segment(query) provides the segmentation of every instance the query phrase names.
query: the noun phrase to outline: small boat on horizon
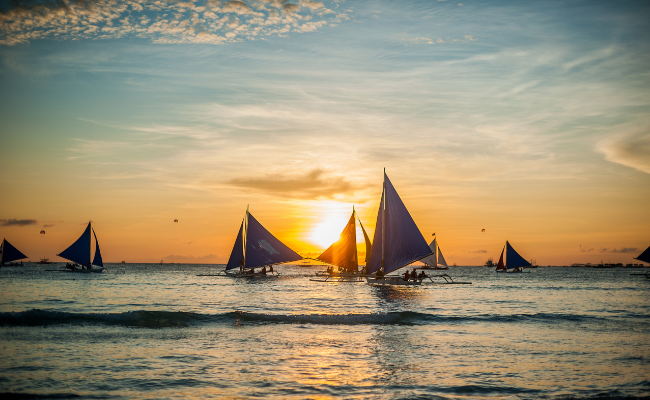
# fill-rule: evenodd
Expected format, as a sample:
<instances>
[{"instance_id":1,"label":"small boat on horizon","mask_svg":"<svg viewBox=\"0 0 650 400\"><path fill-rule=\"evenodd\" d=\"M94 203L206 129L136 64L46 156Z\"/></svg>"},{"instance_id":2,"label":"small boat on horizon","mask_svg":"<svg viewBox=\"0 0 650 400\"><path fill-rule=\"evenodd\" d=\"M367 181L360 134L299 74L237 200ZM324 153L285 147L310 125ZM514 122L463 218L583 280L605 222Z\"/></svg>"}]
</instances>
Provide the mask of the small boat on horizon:
<instances>
[{"instance_id":1,"label":"small boat on horizon","mask_svg":"<svg viewBox=\"0 0 650 400\"><path fill-rule=\"evenodd\" d=\"M55 270L49 270L52 271L78 273L100 273L104 271L103 263L97 237L95 232L91 225L90 221L80 237L71 245L57 256L73 262L73 264L68 264L65 269ZM95 240L95 251L94 256L91 261L92 241L91 230ZM92 267L97 266L97 268Z\"/></svg>"},{"instance_id":2,"label":"small boat on horizon","mask_svg":"<svg viewBox=\"0 0 650 400\"><path fill-rule=\"evenodd\" d=\"M524 267L530 267L531 263L526 260L514 250L507 240L500 257L497 267L495 271L498 272L519 273L524 272ZM506 262L504 262L504 250L506 253Z\"/></svg>"}]
</instances>

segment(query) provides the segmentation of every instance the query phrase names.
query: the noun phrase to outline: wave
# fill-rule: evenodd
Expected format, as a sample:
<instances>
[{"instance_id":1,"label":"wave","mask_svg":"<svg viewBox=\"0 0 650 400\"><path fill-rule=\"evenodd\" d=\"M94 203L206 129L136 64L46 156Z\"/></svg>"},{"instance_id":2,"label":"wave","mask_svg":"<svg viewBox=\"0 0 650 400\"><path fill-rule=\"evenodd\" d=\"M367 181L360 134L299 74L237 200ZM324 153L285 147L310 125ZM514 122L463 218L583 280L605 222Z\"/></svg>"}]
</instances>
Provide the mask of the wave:
<instances>
[{"instance_id":1,"label":"wave","mask_svg":"<svg viewBox=\"0 0 650 400\"><path fill-rule=\"evenodd\" d=\"M143 310L118 313L75 313L59 311L33 309L29 311L0 313L0 326L43 326L69 324L73 325L94 324L148 328L186 327L205 324L234 323L299 324L330 325L428 325L432 324L457 325L480 323L592 323L601 322L605 318L582 315L547 313L500 315L489 314L458 316L440 315L409 311L381 313L339 314L273 314L238 311L210 314L179 311L151 311Z\"/></svg>"}]
</instances>

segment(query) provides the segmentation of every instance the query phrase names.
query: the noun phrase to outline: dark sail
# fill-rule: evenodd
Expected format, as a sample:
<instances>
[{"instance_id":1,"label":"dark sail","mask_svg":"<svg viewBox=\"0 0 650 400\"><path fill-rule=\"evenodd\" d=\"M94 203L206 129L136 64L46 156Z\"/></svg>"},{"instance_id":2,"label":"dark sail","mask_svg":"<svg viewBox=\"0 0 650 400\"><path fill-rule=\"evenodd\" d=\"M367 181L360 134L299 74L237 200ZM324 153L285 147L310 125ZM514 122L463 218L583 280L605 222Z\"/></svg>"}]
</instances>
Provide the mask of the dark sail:
<instances>
[{"instance_id":1,"label":"dark sail","mask_svg":"<svg viewBox=\"0 0 650 400\"><path fill-rule=\"evenodd\" d=\"M244 222L242 221L236 240L229 259L226 267L226 271L240 267L240 262L242 266L243 264L244 255L243 248L243 232Z\"/></svg>"},{"instance_id":2,"label":"dark sail","mask_svg":"<svg viewBox=\"0 0 650 400\"><path fill-rule=\"evenodd\" d=\"M648 247L642 254L635 258L635 259L649 263L650 263L650 247Z\"/></svg>"},{"instance_id":3,"label":"dark sail","mask_svg":"<svg viewBox=\"0 0 650 400\"><path fill-rule=\"evenodd\" d=\"M502 252L499 259L496 270L498 271L501 270L505 270L504 257L505 246L503 250L502 248Z\"/></svg>"},{"instance_id":4,"label":"dark sail","mask_svg":"<svg viewBox=\"0 0 650 400\"><path fill-rule=\"evenodd\" d=\"M359 224L362 230L364 236L366 247L366 251L365 260L363 260L367 263L370 257L372 246L371 242L359 218Z\"/></svg>"},{"instance_id":5,"label":"dark sail","mask_svg":"<svg viewBox=\"0 0 650 400\"><path fill-rule=\"evenodd\" d=\"M1 252L0 259L0 265L17 260L27 258L26 256L12 245L4 238L0 251Z\"/></svg>"},{"instance_id":6,"label":"dark sail","mask_svg":"<svg viewBox=\"0 0 650 400\"><path fill-rule=\"evenodd\" d=\"M87 267L90 267L90 258L91 252L90 248L91 238L91 224L89 221L87 228L79 238L69 247L58 255L58 256Z\"/></svg>"},{"instance_id":7,"label":"dark sail","mask_svg":"<svg viewBox=\"0 0 650 400\"><path fill-rule=\"evenodd\" d=\"M95 238L96 243L96 247L95 254L93 259L92 264L98 266L103 267L103 263L97 237L95 232L93 228L93 234Z\"/></svg>"},{"instance_id":8,"label":"dark sail","mask_svg":"<svg viewBox=\"0 0 650 400\"><path fill-rule=\"evenodd\" d=\"M248 220L246 236L246 245L245 268L254 268L300 260L303 258L288 247L275 237L267 230L248 212Z\"/></svg>"},{"instance_id":9,"label":"dark sail","mask_svg":"<svg viewBox=\"0 0 650 400\"><path fill-rule=\"evenodd\" d=\"M529 262L519 255L509 243L507 240L506 245L506 268L509 269L529 266L531 265Z\"/></svg>"},{"instance_id":10,"label":"dark sail","mask_svg":"<svg viewBox=\"0 0 650 400\"><path fill-rule=\"evenodd\" d=\"M383 254L383 265L385 274L389 273L413 262L421 259L433 253L428 245L386 174L384 174L384 191L378 215L371 256L368 268L369 273L376 272L382 265L382 252ZM385 226L381 226L383 218Z\"/></svg>"},{"instance_id":11,"label":"dark sail","mask_svg":"<svg viewBox=\"0 0 650 400\"><path fill-rule=\"evenodd\" d=\"M316 258L326 263L338 266L345 270L354 272L358 271L358 265L356 241L356 229L354 212L353 211L351 218L341 234L339 240L333 244L320 255Z\"/></svg>"}]
</instances>

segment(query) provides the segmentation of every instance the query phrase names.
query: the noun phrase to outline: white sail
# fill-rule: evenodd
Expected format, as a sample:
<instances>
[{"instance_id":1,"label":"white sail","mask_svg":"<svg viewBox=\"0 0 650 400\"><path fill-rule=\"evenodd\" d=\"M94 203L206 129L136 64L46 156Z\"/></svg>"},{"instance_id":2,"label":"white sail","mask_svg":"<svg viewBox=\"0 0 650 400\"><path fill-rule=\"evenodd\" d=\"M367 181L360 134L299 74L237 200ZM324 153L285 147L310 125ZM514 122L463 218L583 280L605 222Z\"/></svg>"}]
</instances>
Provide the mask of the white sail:
<instances>
[{"instance_id":1,"label":"white sail","mask_svg":"<svg viewBox=\"0 0 650 400\"><path fill-rule=\"evenodd\" d=\"M438 263L439 265L448 266L448 265L438 245L437 249L438 259Z\"/></svg>"},{"instance_id":2,"label":"white sail","mask_svg":"<svg viewBox=\"0 0 650 400\"><path fill-rule=\"evenodd\" d=\"M430 250L431 248L432 254L421 260L422 262L431 267L436 267L438 263L436 248L437 248L437 243L435 237L434 239L429 245Z\"/></svg>"}]
</instances>

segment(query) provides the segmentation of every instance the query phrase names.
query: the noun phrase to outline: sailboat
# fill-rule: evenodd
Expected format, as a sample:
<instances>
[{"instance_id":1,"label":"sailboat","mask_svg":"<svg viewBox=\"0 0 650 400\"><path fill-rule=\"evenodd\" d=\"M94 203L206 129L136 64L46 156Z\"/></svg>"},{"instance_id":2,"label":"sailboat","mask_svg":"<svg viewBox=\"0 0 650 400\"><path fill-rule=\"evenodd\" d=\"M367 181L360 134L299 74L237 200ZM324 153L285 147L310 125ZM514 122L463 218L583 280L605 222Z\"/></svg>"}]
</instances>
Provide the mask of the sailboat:
<instances>
[{"instance_id":1,"label":"sailboat","mask_svg":"<svg viewBox=\"0 0 650 400\"><path fill-rule=\"evenodd\" d=\"M437 243L437 239L435 237L429 245L429 247L433 253L429 256L421 260L425 265L425 267L420 267L420 269L445 270L449 269L446 261Z\"/></svg>"},{"instance_id":2,"label":"sailboat","mask_svg":"<svg viewBox=\"0 0 650 400\"><path fill-rule=\"evenodd\" d=\"M387 276L390 273L433 254L422 235L386 174L384 169L383 191L378 213L371 253L367 266L367 273L375 275L366 277L368 283L387 285L418 285L422 283L422 279L412 280L406 280L400 276Z\"/></svg>"},{"instance_id":3,"label":"sailboat","mask_svg":"<svg viewBox=\"0 0 650 400\"><path fill-rule=\"evenodd\" d=\"M79 238L71 245L66 249L57 255L74 263L73 265L69 265L65 270L57 270L63 272L90 273L100 273L104 271L103 263L97 237L95 231L91 226L91 222L89 222L85 230ZM91 230L95 240L95 252L91 262L91 253L92 243ZM82 268L77 268L77 264ZM94 268L93 266L97 266L99 268Z\"/></svg>"},{"instance_id":4,"label":"sailboat","mask_svg":"<svg viewBox=\"0 0 650 400\"><path fill-rule=\"evenodd\" d=\"M28 257L21 252L7 241L4 237L2 243L0 246L0 266L9 266L22 265L22 261L20 264L12 263L10 262L23 259Z\"/></svg>"},{"instance_id":5,"label":"sailboat","mask_svg":"<svg viewBox=\"0 0 650 400\"><path fill-rule=\"evenodd\" d=\"M635 258L635 259L648 263L650 263L650 247L648 247L645 251Z\"/></svg>"},{"instance_id":6,"label":"sailboat","mask_svg":"<svg viewBox=\"0 0 650 400\"><path fill-rule=\"evenodd\" d=\"M499 261L497 265L496 272L523 272L523 268L531 266L531 264L516 252L507 240L500 257ZM504 251L506 254L506 262L504 262Z\"/></svg>"},{"instance_id":7,"label":"sailboat","mask_svg":"<svg viewBox=\"0 0 650 400\"><path fill-rule=\"evenodd\" d=\"M356 237L356 221L357 219L364 235L366 246L366 263L371 251L372 246L365 230L353 207L353 212L338 241L334 243L315 259L339 268L338 272L334 271L333 267L328 267L327 279L310 279L313 281L329 281L330 278L337 281L346 281L357 282L365 273L359 273L358 266L358 259Z\"/></svg>"},{"instance_id":8,"label":"sailboat","mask_svg":"<svg viewBox=\"0 0 650 400\"><path fill-rule=\"evenodd\" d=\"M267 276L266 271L267 267L272 268L273 265L301 260L304 259L275 237L258 222L247 209L236 239L229 259L225 270L226 276L240 277ZM261 271L255 272L255 268L261 268ZM272 275L269 276L277 276L280 274Z\"/></svg>"}]
</instances>

